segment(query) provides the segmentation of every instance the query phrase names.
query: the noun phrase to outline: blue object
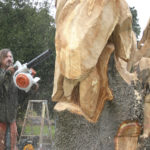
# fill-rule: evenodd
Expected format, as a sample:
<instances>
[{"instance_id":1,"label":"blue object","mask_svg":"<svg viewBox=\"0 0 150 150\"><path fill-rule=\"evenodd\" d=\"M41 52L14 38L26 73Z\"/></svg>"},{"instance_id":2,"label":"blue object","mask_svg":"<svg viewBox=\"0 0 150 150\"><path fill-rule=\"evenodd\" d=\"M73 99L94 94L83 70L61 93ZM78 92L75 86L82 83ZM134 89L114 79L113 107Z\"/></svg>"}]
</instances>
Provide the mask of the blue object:
<instances>
[{"instance_id":1,"label":"blue object","mask_svg":"<svg viewBox=\"0 0 150 150\"><path fill-rule=\"evenodd\" d=\"M5 140L6 138L6 149L4 150L11 150L11 142L10 129L10 125L7 125L6 135Z\"/></svg>"}]
</instances>

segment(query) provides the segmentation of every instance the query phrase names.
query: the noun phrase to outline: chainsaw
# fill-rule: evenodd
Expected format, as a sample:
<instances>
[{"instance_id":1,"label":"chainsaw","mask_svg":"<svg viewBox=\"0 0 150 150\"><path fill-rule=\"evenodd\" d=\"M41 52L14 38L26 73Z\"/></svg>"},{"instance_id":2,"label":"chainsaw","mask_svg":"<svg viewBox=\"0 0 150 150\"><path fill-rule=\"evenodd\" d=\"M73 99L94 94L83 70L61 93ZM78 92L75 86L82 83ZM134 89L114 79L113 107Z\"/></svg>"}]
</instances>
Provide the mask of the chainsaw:
<instances>
[{"instance_id":1,"label":"chainsaw","mask_svg":"<svg viewBox=\"0 0 150 150\"><path fill-rule=\"evenodd\" d=\"M18 89L19 88L21 90L25 90L23 91L28 92L34 84L38 84L36 83L41 79L38 77L34 77L36 73L37 72L33 69L31 68L33 67L47 59L50 55L50 50L47 50L45 51L35 58L30 61L30 62L23 64L22 64L18 61L17 60L13 67L16 69L15 74L14 72L13 79L14 83Z\"/></svg>"}]
</instances>

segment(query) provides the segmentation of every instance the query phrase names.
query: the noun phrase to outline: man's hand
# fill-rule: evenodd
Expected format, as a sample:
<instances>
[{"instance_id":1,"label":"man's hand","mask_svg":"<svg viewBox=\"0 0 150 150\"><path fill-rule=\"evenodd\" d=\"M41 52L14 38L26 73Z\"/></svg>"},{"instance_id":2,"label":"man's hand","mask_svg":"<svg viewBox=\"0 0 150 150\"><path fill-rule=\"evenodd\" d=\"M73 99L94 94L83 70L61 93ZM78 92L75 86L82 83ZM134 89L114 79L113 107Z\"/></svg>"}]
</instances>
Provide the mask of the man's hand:
<instances>
[{"instance_id":1,"label":"man's hand","mask_svg":"<svg viewBox=\"0 0 150 150\"><path fill-rule=\"evenodd\" d=\"M13 73L17 70L12 66L8 67L6 71L8 71L12 73L10 74L15 74Z\"/></svg>"}]
</instances>

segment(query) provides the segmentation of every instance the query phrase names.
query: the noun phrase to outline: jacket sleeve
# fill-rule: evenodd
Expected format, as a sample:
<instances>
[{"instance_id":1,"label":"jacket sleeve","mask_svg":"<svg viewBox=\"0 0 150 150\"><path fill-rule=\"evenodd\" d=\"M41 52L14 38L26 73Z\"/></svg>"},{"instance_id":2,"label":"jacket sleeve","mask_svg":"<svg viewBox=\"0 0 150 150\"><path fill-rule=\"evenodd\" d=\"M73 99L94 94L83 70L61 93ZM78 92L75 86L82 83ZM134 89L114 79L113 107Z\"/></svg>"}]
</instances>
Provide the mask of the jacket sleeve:
<instances>
[{"instance_id":1,"label":"jacket sleeve","mask_svg":"<svg viewBox=\"0 0 150 150\"><path fill-rule=\"evenodd\" d=\"M11 77L11 72L9 71L3 71L1 68L0 70L0 86L9 78Z\"/></svg>"}]
</instances>

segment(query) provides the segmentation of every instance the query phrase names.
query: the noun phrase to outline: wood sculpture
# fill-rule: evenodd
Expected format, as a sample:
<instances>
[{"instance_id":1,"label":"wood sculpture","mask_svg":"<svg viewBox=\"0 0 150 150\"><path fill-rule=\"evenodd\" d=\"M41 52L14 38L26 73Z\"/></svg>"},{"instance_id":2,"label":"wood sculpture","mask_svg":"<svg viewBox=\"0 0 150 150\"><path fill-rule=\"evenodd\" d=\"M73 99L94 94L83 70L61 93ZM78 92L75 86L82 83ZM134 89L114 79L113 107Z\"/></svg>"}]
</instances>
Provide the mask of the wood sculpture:
<instances>
[{"instance_id":1,"label":"wood sculpture","mask_svg":"<svg viewBox=\"0 0 150 150\"><path fill-rule=\"evenodd\" d=\"M132 19L130 11L127 4L124 0L89 0L85 1L71 0L57 0L56 6L57 10L56 17L56 59L55 74L53 95L52 96L53 100L58 102L55 107L56 111L68 110L74 113L82 115L91 122L96 122L101 113L104 106L106 100L113 100L113 95L108 85L107 69L109 58L114 50L116 60L121 59L127 62L130 58L130 54L134 51L135 45L135 36L132 30Z\"/></svg>"},{"instance_id":2,"label":"wood sculpture","mask_svg":"<svg viewBox=\"0 0 150 150\"><path fill-rule=\"evenodd\" d=\"M55 73L53 94L52 99L58 103L55 106L55 110L59 111L68 110L73 113L84 116L88 121L96 123L103 110L105 102L109 101L121 112L117 112L107 103L107 107L111 107L110 109L105 108L104 113L101 117L100 126L97 130L98 132L100 127L100 134L103 133L103 128L110 131L108 143L105 144L107 138L98 134L99 138L97 143L104 142L104 144L99 145L99 149L101 149L105 146L107 150L111 150L115 148L117 150L136 150L138 147L138 140L140 134L141 128L138 123L134 121L128 122L126 121L121 124L115 139L116 142L113 148L112 136L114 139L114 132L116 136L117 126L123 121L122 118L126 119L130 116L127 116L129 110L134 109L136 109L133 104L130 109L127 107L134 102L128 102L127 106L124 106L125 102L119 101L113 103L112 101L114 96L109 86L107 72L108 74L108 62L113 55L114 57L116 68L122 78L128 85L128 89L133 82L136 87L137 81L141 83L146 91L149 84L149 80L150 70L149 71L150 57L149 51L150 45L150 20L145 30L143 37L137 46L136 38L132 30L132 17L128 6L125 0L80 0L56 0L56 6L57 10L56 15L56 54ZM59 128L64 135L69 139L72 137L73 141L77 136L70 132L72 136L64 134L64 128L68 129L69 126L71 130L77 126L81 122L75 121L70 124L71 117L68 115L63 123L64 118L60 120L60 124ZM149 98L146 97L144 115L144 131L143 136L144 138L149 136L149 127L146 125L150 123L149 114ZM70 144L64 140L61 145L59 138L59 135L57 135L56 141L61 150L71 149L78 146L73 144L70 139ZM105 119L111 119L107 122L108 127L106 128L101 125L106 125ZM91 130L96 126L100 124L89 124L89 126L94 126ZM135 95L140 94L135 90ZM89 149L93 148L91 144ZM98 146L95 144L95 150ZM132 120L134 115L131 114ZM134 118L138 119L138 115ZM119 116L119 120L115 118ZM127 114L122 113L122 109L123 111ZM140 100L143 98L139 96ZM106 113L108 109L110 112ZM78 130L83 126L77 128ZM110 145L106 146L109 142ZM89 144L90 141L86 142ZM125 111L123 109L128 109ZM79 141L83 139L82 137Z\"/></svg>"}]
</instances>

